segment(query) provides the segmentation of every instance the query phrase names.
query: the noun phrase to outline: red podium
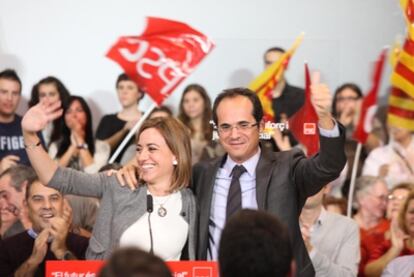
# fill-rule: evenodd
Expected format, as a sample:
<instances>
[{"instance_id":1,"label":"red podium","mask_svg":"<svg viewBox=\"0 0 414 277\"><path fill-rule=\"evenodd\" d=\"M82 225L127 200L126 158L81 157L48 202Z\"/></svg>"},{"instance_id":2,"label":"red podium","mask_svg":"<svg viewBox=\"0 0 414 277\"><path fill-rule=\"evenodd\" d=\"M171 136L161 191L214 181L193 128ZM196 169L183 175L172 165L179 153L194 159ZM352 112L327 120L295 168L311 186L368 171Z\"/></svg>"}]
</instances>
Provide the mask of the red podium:
<instances>
[{"instance_id":1,"label":"red podium","mask_svg":"<svg viewBox=\"0 0 414 277\"><path fill-rule=\"evenodd\" d=\"M46 261L46 277L96 277L105 261ZM218 277L218 269L217 262L205 261L179 261L175 262L166 262L171 271L173 277Z\"/></svg>"}]
</instances>

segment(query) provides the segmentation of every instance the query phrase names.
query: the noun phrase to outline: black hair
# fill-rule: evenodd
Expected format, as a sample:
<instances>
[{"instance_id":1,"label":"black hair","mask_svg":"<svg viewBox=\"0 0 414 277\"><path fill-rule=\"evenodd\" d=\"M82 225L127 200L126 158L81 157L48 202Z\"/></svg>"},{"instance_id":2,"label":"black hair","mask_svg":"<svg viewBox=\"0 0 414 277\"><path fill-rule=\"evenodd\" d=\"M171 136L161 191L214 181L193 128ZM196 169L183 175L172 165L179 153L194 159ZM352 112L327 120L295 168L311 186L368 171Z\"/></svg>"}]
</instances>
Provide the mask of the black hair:
<instances>
[{"instance_id":1,"label":"black hair","mask_svg":"<svg viewBox=\"0 0 414 277\"><path fill-rule=\"evenodd\" d=\"M89 107L83 97L77 96L70 96L67 109L64 112L65 115L67 111L71 105L74 101L79 101L80 104L87 117L85 128L85 142L88 146L89 151L92 155L95 153L95 149L94 138L92 128L92 115ZM71 138L70 140L71 132L68 126L65 123L63 126L62 137L61 142L58 148L57 157L61 157L65 153L69 147L71 143Z\"/></svg>"},{"instance_id":2,"label":"black hair","mask_svg":"<svg viewBox=\"0 0 414 277\"><path fill-rule=\"evenodd\" d=\"M166 264L158 257L154 255L134 247L124 247L126 248L121 248L115 251L97 276L102 277L116 277L120 276L125 277L171 277L172 275Z\"/></svg>"},{"instance_id":3,"label":"black hair","mask_svg":"<svg viewBox=\"0 0 414 277\"><path fill-rule=\"evenodd\" d=\"M19 84L20 88L19 93L21 93L22 87L22 83L18 75L15 70L11 69L6 69L0 72L0 79L5 79L17 82Z\"/></svg>"},{"instance_id":4,"label":"black hair","mask_svg":"<svg viewBox=\"0 0 414 277\"><path fill-rule=\"evenodd\" d=\"M122 81L131 81L135 83L127 74L123 73L122 73L117 77L116 84L116 88L118 88L119 83ZM139 92L141 96L140 97L138 100L138 102L144 97L145 93L138 85L139 84L136 84Z\"/></svg>"},{"instance_id":5,"label":"black hair","mask_svg":"<svg viewBox=\"0 0 414 277\"><path fill-rule=\"evenodd\" d=\"M287 276L290 272L293 255L292 247L287 229L277 218L270 214L263 211L251 210L242 210L231 217L225 226L221 236L219 250L219 265L221 277L248 277L253 276L257 277L280 276Z\"/></svg>"},{"instance_id":6,"label":"black hair","mask_svg":"<svg viewBox=\"0 0 414 277\"><path fill-rule=\"evenodd\" d=\"M253 112L252 114L258 124L262 119L263 117L263 109L260 101L258 97L254 92L247 88L231 88L233 89L229 89L225 90L219 94L216 98L214 102L213 109L213 120L217 127L218 126L218 122L217 109L220 103L223 99L230 98L234 98L238 96L242 96L248 98L252 104L253 108Z\"/></svg>"},{"instance_id":7,"label":"black hair","mask_svg":"<svg viewBox=\"0 0 414 277\"><path fill-rule=\"evenodd\" d=\"M344 83L336 89L332 103L332 114L335 119L338 115L338 113L336 109L337 98L339 93L346 89L350 89L356 93L358 98L362 98L363 96L362 92L359 86L353 83Z\"/></svg>"},{"instance_id":8,"label":"black hair","mask_svg":"<svg viewBox=\"0 0 414 277\"><path fill-rule=\"evenodd\" d=\"M56 88L59 94L60 99L61 103L61 107L65 110L67 109L69 103L70 93L64 84L57 78L53 76L49 76L42 79L32 87L31 96L28 106L31 107L35 105L39 102L39 86L47 84L53 84ZM53 121L53 127L50 139L49 145L54 142L60 139L63 131L64 121L64 117L59 117Z\"/></svg>"}]
</instances>

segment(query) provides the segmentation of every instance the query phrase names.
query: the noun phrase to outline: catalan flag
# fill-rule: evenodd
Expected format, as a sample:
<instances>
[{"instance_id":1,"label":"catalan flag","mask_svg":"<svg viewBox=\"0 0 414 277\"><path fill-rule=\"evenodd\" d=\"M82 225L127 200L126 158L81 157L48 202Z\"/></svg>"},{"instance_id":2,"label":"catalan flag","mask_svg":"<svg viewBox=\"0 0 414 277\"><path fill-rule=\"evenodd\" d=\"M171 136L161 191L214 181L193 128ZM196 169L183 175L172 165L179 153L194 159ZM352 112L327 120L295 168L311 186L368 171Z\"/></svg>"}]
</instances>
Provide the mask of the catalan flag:
<instances>
[{"instance_id":1,"label":"catalan flag","mask_svg":"<svg viewBox=\"0 0 414 277\"><path fill-rule=\"evenodd\" d=\"M277 85L281 78L291 58L295 51L302 41L304 35L300 34L296 39L291 48L284 53L281 58L268 67L254 80L250 83L249 88L257 94L262 104L264 112L264 119L267 123L267 121L273 122L274 118L274 112L272 108L272 98L273 90Z\"/></svg>"},{"instance_id":2,"label":"catalan flag","mask_svg":"<svg viewBox=\"0 0 414 277\"><path fill-rule=\"evenodd\" d=\"M395 63L393 72L391 78L391 82L393 86L389 98L388 121L389 124L414 131L414 0L399 0L404 13L408 30L408 34L402 49L396 50L394 48L392 62Z\"/></svg>"}]
</instances>

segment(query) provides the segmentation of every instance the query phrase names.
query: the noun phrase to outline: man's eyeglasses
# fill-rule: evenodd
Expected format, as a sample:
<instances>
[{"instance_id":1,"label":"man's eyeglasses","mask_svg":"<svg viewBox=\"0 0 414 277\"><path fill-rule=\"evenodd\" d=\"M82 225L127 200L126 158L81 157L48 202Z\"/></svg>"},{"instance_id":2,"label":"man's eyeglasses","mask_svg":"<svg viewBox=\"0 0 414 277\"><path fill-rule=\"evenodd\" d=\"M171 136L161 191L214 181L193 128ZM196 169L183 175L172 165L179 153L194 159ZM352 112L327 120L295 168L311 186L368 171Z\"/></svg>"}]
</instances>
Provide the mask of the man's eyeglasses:
<instances>
[{"instance_id":1,"label":"man's eyeglasses","mask_svg":"<svg viewBox=\"0 0 414 277\"><path fill-rule=\"evenodd\" d=\"M233 125L227 124L223 124L219 125L217 129L219 133L223 134L227 134L230 133L233 128L235 128L239 131L246 131L252 128L253 127L258 126L259 123L252 123L245 121L240 121L242 122L237 122L237 123Z\"/></svg>"},{"instance_id":2,"label":"man's eyeglasses","mask_svg":"<svg viewBox=\"0 0 414 277\"><path fill-rule=\"evenodd\" d=\"M341 102L350 101L348 102L355 101L356 101L360 98L356 96L350 96L348 97L337 97L336 100L337 102Z\"/></svg>"},{"instance_id":3,"label":"man's eyeglasses","mask_svg":"<svg viewBox=\"0 0 414 277\"><path fill-rule=\"evenodd\" d=\"M376 195L372 193L370 195L379 200L385 202L389 199L389 195Z\"/></svg>"}]
</instances>

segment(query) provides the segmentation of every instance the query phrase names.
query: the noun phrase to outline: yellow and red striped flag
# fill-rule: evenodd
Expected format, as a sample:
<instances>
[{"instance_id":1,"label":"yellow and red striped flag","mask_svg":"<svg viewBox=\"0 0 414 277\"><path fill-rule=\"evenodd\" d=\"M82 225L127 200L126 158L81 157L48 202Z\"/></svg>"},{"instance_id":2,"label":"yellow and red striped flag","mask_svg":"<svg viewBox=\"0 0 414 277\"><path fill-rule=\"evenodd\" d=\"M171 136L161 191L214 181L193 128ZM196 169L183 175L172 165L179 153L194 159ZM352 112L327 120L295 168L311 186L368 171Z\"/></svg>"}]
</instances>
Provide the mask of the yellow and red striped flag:
<instances>
[{"instance_id":1,"label":"yellow and red striped flag","mask_svg":"<svg viewBox=\"0 0 414 277\"><path fill-rule=\"evenodd\" d=\"M388 120L388 124L400 127L414 131L414 0L400 0L400 3L403 10L407 25L408 31L407 37L402 49L394 49L391 60L394 65L394 70L391 76L391 82L393 86L389 99Z\"/></svg>"},{"instance_id":2,"label":"yellow and red striped flag","mask_svg":"<svg viewBox=\"0 0 414 277\"><path fill-rule=\"evenodd\" d=\"M254 80L250 83L249 88L257 94L262 104L264 113L264 120L272 122L274 121L274 112L272 108L272 98L273 90L277 85L283 75L283 73L287 67L288 64L295 51L302 41L304 35L302 32L296 39L291 48L286 51L281 57L281 58L268 67Z\"/></svg>"}]
</instances>

